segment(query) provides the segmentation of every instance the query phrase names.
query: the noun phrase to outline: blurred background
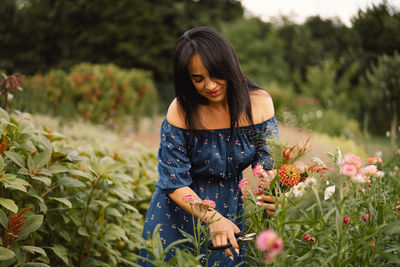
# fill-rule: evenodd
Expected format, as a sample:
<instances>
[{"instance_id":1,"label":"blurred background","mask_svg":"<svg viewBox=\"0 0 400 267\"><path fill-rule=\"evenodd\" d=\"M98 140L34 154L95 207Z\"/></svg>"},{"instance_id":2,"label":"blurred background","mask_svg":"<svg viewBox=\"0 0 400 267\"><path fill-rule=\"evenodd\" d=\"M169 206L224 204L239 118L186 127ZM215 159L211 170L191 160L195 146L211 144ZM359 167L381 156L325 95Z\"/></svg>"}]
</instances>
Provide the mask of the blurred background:
<instances>
[{"instance_id":1,"label":"blurred background","mask_svg":"<svg viewBox=\"0 0 400 267\"><path fill-rule=\"evenodd\" d=\"M175 42L183 32L192 27L202 25L215 28L226 36L237 52L244 73L272 95L278 119L282 124L281 136L290 142L299 140L298 135L305 136L311 131L321 143L317 146L340 147L361 154L383 154L399 144L400 94L400 1L316 1L198 0L121 0L117 1L97 0L0 0L0 72L7 74L20 73L25 76L21 91L14 92L9 104L10 108L39 115L41 123L50 124L58 117L57 125L76 120L98 124L124 134L149 147L157 147L159 126L173 97L171 57Z\"/></svg>"}]
</instances>

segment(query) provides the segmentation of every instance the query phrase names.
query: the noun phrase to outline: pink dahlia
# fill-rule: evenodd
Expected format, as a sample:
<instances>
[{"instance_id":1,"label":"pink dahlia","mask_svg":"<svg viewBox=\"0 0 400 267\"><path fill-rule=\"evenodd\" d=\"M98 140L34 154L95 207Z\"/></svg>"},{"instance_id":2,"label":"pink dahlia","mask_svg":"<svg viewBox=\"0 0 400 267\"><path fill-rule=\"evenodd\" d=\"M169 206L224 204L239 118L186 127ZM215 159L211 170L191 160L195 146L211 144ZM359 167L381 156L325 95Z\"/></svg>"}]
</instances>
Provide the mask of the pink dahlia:
<instances>
[{"instance_id":1,"label":"pink dahlia","mask_svg":"<svg viewBox=\"0 0 400 267\"><path fill-rule=\"evenodd\" d=\"M344 162L347 163L351 163L355 164L358 168L361 167L362 163L363 162L361 158L353 154L349 153L344 156Z\"/></svg>"},{"instance_id":2,"label":"pink dahlia","mask_svg":"<svg viewBox=\"0 0 400 267\"><path fill-rule=\"evenodd\" d=\"M269 230L263 230L265 231L261 232L257 238L256 243L257 248L261 251L264 251L269 250L274 248L274 246L275 242L279 239L278 235L275 231Z\"/></svg>"},{"instance_id":3,"label":"pink dahlia","mask_svg":"<svg viewBox=\"0 0 400 267\"><path fill-rule=\"evenodd\" d=\"M259 177L262 173L264 169L263 169L262 165L258 164L253 168L253 176L255 177Z\"/></svg>"}]
</instances>

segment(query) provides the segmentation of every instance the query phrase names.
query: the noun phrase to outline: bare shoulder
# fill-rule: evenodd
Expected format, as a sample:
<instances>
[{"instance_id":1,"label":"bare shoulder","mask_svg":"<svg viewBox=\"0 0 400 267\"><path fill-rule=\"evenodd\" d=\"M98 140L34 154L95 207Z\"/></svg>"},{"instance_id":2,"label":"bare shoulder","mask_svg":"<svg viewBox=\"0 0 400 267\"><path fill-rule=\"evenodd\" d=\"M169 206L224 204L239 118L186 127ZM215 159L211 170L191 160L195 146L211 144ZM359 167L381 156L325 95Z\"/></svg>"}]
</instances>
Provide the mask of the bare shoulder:
<instances>
[{"instance_id":1,"label":"bare shoulder","mask_svg":"<svg viewBox=\"0 0 400 267\"><path fill-rule=\"evenodd\" d=\"M176 98L171 102L171 103L168 109L167 115L167 119L168 123L180 128L187 128L186 126L184 113L182 108L180 106Z\"/></svg>"},{"instance_id":2,"label":"bare shoulder","mask_svg":"<svg viewBox=\"0 0 400 267\"><path fill-rule=\"evenodd\" d=\"M250 99L252 107L252 111L254 123L260 123L273 117L275 112L274 111L274 107L273 102L271 97L265 90L261 89L258 89L250 91Z\"/></svg>"}]
</instances>

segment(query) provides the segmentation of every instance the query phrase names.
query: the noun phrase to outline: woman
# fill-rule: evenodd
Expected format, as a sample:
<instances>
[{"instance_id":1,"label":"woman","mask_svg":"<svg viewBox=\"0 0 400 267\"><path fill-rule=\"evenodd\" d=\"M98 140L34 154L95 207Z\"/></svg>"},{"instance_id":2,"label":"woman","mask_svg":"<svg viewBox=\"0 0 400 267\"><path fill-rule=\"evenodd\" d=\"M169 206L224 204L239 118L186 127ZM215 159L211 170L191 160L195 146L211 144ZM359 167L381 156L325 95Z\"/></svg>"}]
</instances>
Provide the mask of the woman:
<instances>
[{"instance_id":1,"label":"woman","mask_svg":"<svg viewBox=\"0 0 400 267\"><path fill-rule=\"evenodd\" d=\"M191 207L182 198L187 195L193 195L198 198L214 200L216 204L215 210L206 212L205 217L216 214L212 219L217 221L212 223L209 227L213 246L221 246L230 242L233 248L211 254L208 264L210 266L217 262L222 266L234 266L243 261L244 250L238 244L234 234L245 228L236 217L244 213L243 204L238 184L242 177L242 171L250 165L262 164L267 168L272 167L272 160L265 145L260 145L256 137L276 138L278 130L271 97L256 84L243 75L236 55L230 43L219 33L212 29L204 27L197 27L185 32L177 42L174 53L174 82L176 99L171 103L166 118L161 125L161 141L158 155L159 159L158 169L160 177L146 217L143 234L144 239L151 234L157 224L161 224L160 236L165 247L169 244L183 237L178 228L193 234ZM140 256L149 257L143 249ZM166 261L174 255L172 250ZM274 211L274 205L270 205L269 210Z\"/></svg>"}]
</instances>

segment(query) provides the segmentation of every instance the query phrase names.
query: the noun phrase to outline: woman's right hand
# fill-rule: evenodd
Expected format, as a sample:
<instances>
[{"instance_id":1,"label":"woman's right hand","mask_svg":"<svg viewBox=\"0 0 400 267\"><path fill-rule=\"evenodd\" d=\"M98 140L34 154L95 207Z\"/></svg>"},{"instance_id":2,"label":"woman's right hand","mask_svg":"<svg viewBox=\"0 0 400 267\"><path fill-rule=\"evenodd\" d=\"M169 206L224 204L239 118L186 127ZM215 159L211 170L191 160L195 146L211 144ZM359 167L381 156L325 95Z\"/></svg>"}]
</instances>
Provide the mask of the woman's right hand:
<instances>
[{"instance_id":1,"label":"woman's right hand","mask_svg":"<svg viewBox=\"0 0 400 267\"><path fill-rule=\"evenodd\" d=\"M218 213L212 220L213 221L209 226L210 234L212 239L212 243L214 247L227 245L229 239L229 241L238 256L239 254L239 246L235 237L235 233L240 232L240 229L231 221L224 217ZM233 255L229 248L225 249L226 256L229 256L233 261Z\"/></svg>"}]
</instances>

